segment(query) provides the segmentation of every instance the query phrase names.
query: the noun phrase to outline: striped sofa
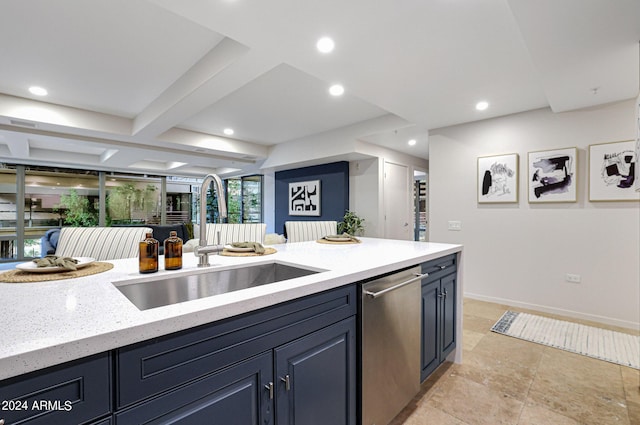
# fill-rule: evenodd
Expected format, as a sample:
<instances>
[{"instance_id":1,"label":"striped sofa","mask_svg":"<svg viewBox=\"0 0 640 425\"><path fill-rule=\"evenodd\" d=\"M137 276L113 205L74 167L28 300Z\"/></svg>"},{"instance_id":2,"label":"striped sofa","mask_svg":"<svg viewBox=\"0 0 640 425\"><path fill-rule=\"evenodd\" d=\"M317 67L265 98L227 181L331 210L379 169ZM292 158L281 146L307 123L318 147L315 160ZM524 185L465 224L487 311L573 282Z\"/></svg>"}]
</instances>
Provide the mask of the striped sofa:
<instances>
[{"instance_id":1,"label":"striped sofa","mask_svg":"<svg viewBox=\"0 0 640 425\"><path fill-rule=\"evenodd\" d=\"M335 235L337 232L337 221L287 221L285 224L286 236L288 242L296 242L316 240L320 239L328 235Z\"/></svg>"},{"instance_id":2,"label":"striped sofa","mask_svg":"<svg viewBox=\"0 0 640 425\"><path fill-rule=\"evenodd\" d=\"M212 245L218 243L217 236L217 232L220 232L220 244L230 244L234 242L257 242L263 244L265 239L266 231L266 224L262 223L231 224L227 223L208 223L206 226L206 230L207 244ZM195 233L194 237L199 240L199 235Z\"/></svg>"},{"instance_id":3,"label":"striped sofa","mask_svg":"<svg viewBox=\"0 0 640 425\"><path fill-rule=\"evenodd\" d=\"M146 227L64 227L60 230L60 234L54 255L69 257L91 257L100 261L136 257L139 253L139 242L145 239L146 233L153 231Z\"/></svg>"}]
</instances>

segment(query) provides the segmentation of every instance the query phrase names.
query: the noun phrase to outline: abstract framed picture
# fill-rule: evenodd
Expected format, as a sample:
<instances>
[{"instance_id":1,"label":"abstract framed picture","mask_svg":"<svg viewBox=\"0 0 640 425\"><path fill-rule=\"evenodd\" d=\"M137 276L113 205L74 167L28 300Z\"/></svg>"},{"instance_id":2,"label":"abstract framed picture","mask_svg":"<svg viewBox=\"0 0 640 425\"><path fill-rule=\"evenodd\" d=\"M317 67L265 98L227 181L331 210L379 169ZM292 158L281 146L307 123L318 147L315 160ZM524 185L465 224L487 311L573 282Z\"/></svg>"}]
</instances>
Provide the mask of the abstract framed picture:
<instances>
[{"instance_id":1,"label":"abstract framed picture","mask_svg":"<svg viewBox=\"0 0 640 425\"><path fill-rule=\"evenodd\" d=\"M636 165L635 170L636 174L635 183L635 191L640 193L640 179L637 177L638 169L637 165L640 160L640 93L636 101L636 120L637 128L635 145Z\"/></svg>"},{"instance_id":2,"label":"abstract framed picture","mask_svg":"<svg viewBox=\"0 0 640 425\"><path fill-rule=\"evenodd\" d=\"M528 153L528 199L530 203L565 202L577 202L577 174L576 170L577 166L577 148L573 147L571 148L531 152Z\"/></svg>"},{"instance_id":3,"label":"abstract framed picture","mask_svg":"<svg viewBox=\"0 0 640 425\"><path fill-rule=\"evenodd\" d=\"M518 203L518 178L519 158L517 153L500 155L480 157L478 159L477 177L478 193L478 203Z\"/></svg>"},{"instance_id":4,"label":"abstract framed picture","mask_svg":"<svg viewBox=\"0 0 640 425\"><path fill-rule=\"evenodd\" d=\"M320 216L320 209L321 193L320 180L314 180L312 181L308 181L289 183L289 215L296 216Z\"/></svg>"},{"instance_id":5,"label":"abstract framed picture","mask_svg":"<svg viewBox=\"0 0 640 425\"><path fill-rule=\"evenodd\" d=\"M634 140L589 145L589 201L640 201L640 192L634 190L637 178L637 167L638 159Z\"/></svg>"}]
</instances>

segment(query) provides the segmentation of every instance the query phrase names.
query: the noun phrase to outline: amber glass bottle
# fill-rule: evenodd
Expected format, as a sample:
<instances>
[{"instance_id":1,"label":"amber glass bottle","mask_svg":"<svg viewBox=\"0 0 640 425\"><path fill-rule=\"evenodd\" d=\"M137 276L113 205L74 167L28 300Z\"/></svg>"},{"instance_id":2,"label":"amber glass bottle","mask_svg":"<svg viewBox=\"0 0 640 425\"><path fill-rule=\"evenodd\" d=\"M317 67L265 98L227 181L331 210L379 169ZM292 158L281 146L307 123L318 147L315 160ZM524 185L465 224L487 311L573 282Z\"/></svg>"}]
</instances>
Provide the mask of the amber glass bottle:
<instances>
[{"instance_id":1,"label":"amber glass bottle","mask_svg":"<svg viewBox=\"0 0 640 425\"><path fill-rule=\"evenodd\" d=\"M152 273L158 271L158 255L159 241L153 238L152 233L148 232L145 239L139 243L139 273Z\"/></svg>"},{"instance_id":2,"label":"amber glass bottle","mask_svg":"<svg viewBox=\"0 0 640 425\"><path fill-rule=\"evenodd\" d=\"M183 243L182 239L178 237L176 231L171 231L169 238L164 240L164 266L165 270L176 270L182 268L182 253Z\"/></svg>"}]
</instances>

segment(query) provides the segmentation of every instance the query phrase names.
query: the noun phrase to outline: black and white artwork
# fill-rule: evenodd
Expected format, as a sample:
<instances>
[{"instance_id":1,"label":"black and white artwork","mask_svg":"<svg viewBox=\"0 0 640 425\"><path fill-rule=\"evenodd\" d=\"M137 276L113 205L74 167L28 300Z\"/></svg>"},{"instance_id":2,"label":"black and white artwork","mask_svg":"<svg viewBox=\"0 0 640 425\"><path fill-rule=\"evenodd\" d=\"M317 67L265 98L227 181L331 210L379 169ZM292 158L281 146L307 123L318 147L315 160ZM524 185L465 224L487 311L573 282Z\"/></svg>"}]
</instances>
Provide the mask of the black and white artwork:
<instances>
[{"instance_id":1,"label":"black and white artwork","mask_svg":"<svg viewBox=\"0 0 640 425\"><path fill-rule=\"evenodd\" d=\"M589 201L615 201L640 200L640 193L635 190L635 186L637 179L637 157L635 140L589 145Z\"/></svg>"},{"instance_id":2,"label":"black and white artwork","mask_svg":"<svg viewBox=\"0 0 640 425\"><path fill-rule=\"evenodd\" d=\"M533 152L528 153L528 173L529 203L556 202L577 202L577 196L576 168L577 158L577 148L566 148L562 149Z\"/></svg>"},{"instance_id":3,"label":"black and white artwork","mask_svg":"<svg viewBox=\"0 0 640 425\"><path fill-rule=\"evenodd\" d=\"M518 153L494 156L478 157L478 203L511 203L518 202Z\"/></svg>"},{"instance_id":4,"label":"black and white artwork","mask_svg":"<svg viewBox=\"0 0 640 425\"><path fill-rule=\"evenodd\" d=\"M321 198L320 185L320 180L315 180L311 181L289 183L289 215L300 216L320 216L320 202Z\"/></svg>"},{"instance_id":5,"label":"black and white artwork","mask_svg":"<svg viewBox=\"0 0 640 425\"><path fill-rule=\"evenodd\" d=\"M636 100L636 120L637 128L635 149L636 161L637 165L640 157L640 94ZM635 188L636 192L640 193L640 179L636 178L635 181ZM636 173L638 172L637 166L636 164Z\"/></svg>"}]
</instances>

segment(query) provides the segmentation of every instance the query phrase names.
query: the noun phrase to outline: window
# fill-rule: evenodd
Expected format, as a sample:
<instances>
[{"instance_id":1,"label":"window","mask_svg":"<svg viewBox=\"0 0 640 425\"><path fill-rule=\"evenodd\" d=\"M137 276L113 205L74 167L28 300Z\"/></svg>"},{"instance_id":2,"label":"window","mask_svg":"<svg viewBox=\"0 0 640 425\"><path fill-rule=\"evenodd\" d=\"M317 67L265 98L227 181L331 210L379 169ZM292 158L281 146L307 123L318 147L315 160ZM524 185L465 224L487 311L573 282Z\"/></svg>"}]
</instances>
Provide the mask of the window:
<instances>
[{"instance_id":1,"label":"window","mask_svg":"<svg viewBox=\"0 0 640 425\"><path fill-rule=\"evenodd\" d=\"M16 258L17 254L17 245L16 216L17 212L16 205L17 187L16 170L4 168L0 170L0 260L12 260Z\"/></svg>"},{"instance_id":2,"label":"window","mask_svg":"<svg viewBox=\"0 0 640 425\"><path fill-rule=\"evenodd\" d=\"M106 225L149 224L161 224L161 179L138 176L110 175L106 178Z\"/></svg>"},{"instance_id":3,"label":"window","mask_svg":"<svg viewBox=\"0 0 640 425\"><path fill-rule=\"evenodd\" d=\"M54 169L38 167L27 167L25 171L24 202L24 257L40 257L40 239L48 229L64 226L78 226L89 227L98 225L98 207L99 191L98 172L86 172L77 170Z\"/></svg>"},{"instance_id":4,"label":"window","mask_svg":"<svg viewBox=\"0 0 640 425\"><path fill-rule=\"evenodd\" d=\"M238 178L230 179L225 180L228 214L227 223L260 223L263 219L263 197L262 192L263 178L260 174Z\"/></svg>"},{"instance_id":5,"label":"window","mask_svg":"<svg viewBox=\"0 0 640 425\"><path fill-rule=\"evenodd\" d=\"M20 165L0 163L0 262L17 261L41 256L41 239L49 229L65 226L77 226L88 227L102 225L170 224L199 222L199 193L202 179L175 176L167 177L140 175L124 175L111 172ZM229 209L231 214L229 222L247 223L262 221L262 176L249 176L227 181L227 190L230 195ZM207 196L207 222L219 222L217 207L217 192L212 195Z\"/></svg>"},{"instance_id":6,"label":"window","mask_svg":"<svg viewBox=\"0 0 640 425\"><path fill-rule=\"evenodd\" d=\"M242 180L242 212L243 223L261 223L263 220L263 192L262 188L263 184L263 176L258 175L243 177Z\"/></svg>"}]
</instances>

